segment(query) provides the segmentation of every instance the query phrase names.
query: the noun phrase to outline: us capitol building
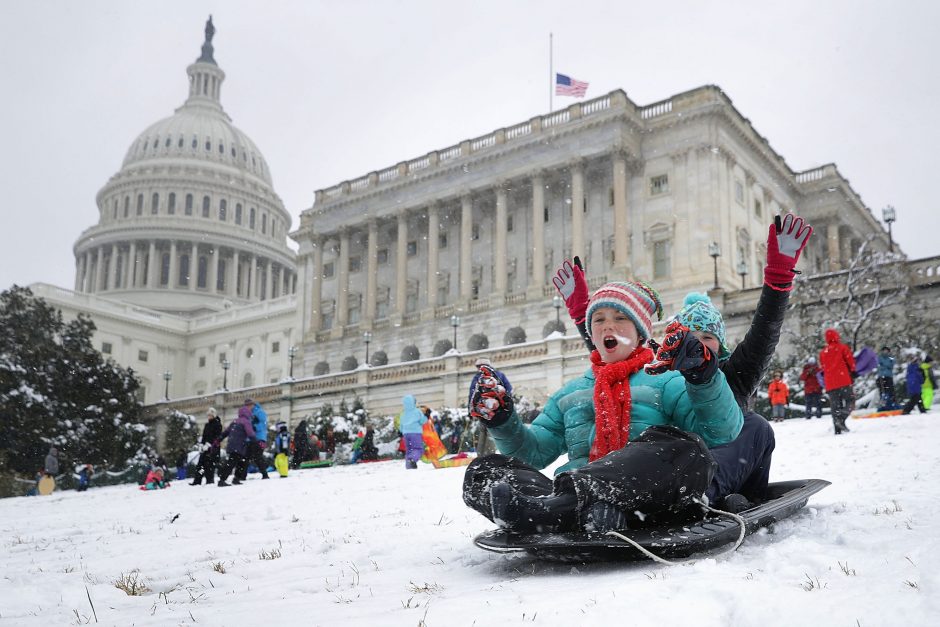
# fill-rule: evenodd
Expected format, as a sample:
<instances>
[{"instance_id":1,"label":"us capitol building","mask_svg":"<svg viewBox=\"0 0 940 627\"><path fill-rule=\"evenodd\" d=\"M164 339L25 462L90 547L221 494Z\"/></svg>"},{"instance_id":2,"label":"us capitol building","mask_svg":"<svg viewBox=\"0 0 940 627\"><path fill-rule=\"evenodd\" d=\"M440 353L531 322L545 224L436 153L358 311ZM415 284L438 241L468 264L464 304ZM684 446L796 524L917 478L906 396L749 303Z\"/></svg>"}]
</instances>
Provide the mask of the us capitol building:
<instances>
[{"instance_id":1,"label":"us capitol building","mask_svg":"<svg viewBox=\"0 0 940 627\"><path fill-rule=\"evenodd\" d=\"M220 96L225 74L214 60L210 20L200 58L187 68L189 96L173 115L150 126L132 141L121 168L98 193L99 223L83 232L75 244L76 277L73 291L40 284L31 287L67 316L88 313L97 324L96 346L142 378L145 402L198 414L210 405L231 409L249 393L289 421L324 403L360 396L372 412L397 412L404 392L434 406L463 404L474 360L484 354L511 373L516 389L536 399L587 368L586 352L550 282L553 270L563 259L581 255L592 287L629 276L648 281L661 291L666 312L676 311L687 291L709 291L727 313L730 340L743 338L761 283L767 229L774 215L797 210L817 229L800 263L806 275L841 270L869 234L879 248L888 249L888 236L834 164L795 173L717 86L703 86L648 105L637 105L621 89L357 176L319 191L294 230L260 150L224 113Z\"/></svg>"}]
</instances>

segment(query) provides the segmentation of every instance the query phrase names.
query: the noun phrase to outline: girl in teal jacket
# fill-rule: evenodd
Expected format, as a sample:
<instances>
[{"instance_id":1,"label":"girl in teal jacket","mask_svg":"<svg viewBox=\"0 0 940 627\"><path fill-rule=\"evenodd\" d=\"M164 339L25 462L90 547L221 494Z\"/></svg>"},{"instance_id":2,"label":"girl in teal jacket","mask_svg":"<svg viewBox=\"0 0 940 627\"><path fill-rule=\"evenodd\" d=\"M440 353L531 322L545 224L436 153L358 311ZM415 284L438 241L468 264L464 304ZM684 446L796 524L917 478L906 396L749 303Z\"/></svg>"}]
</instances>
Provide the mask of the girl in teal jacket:
<instances>
[{"instance_id":1,"label":"girl in teal jacket","mask_svg":"<svg viewBox=\"0 0 940 627\"><path fill-rule=\"evenodd\" d=\"M711 479L712 463L706 449L733 441L741 430L744 416L716 362L723 347L709 334L692 333L678 321L670 325L662 347L655 353L645 345L651 336L652 316L662 314L658 293L642 283L617 282L605 285L591 296L586 317L587 329L597 348L591 355L592 367L581 377L570 382L549 399L540 415L529 426L522 423L494 373L480 378L470 412L484 421L501 454L480 458L468 467L464 484L464 502L496 522L523 531L569 529L580 526L611 508L618 524L623 509L632 505L624 494L638 491L630 459L639 447L624 455L648 428L656 435L657 459L697 459L686 471L670 464L659 469L666 474L653 481L691 480L700 496ZM557 470L553 490L546 490L547 477L538 472L567 452L569 461ZM665 509L676 503L661 503Z\"/></svg>"}]
</instances>

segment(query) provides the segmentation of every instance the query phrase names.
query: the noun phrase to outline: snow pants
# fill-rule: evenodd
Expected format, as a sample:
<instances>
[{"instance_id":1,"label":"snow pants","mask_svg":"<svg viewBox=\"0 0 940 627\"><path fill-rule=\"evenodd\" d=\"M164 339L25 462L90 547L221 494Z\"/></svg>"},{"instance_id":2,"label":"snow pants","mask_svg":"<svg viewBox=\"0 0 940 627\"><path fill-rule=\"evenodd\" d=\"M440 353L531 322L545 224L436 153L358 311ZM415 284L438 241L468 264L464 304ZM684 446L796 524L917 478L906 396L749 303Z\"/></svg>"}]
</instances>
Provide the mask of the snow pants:
<instances>
[{"instance_id":1,"label":"snow pants","mask_svg":"<svg viewBox=\"0 0 940 627\"><path fill-rule=\"evenodd\" d=\"M897 407L895 399L894 382L892 377L878 377L877 381L880 394L880 401L879 410L889 410L894 409Z\"/></svg>"},{"instance_id":2,"label":"snow pants","mask_svg":"<svg viewBox=\"0 0 940 627\"><path fill-rule=\"evenodd\" d=\"M215 472L219 459L219 450L214 448L207 451L201 452L194 475L193 484L199 485L205 477L206 484L210 484L214 483Z\"/></svg>"},{"instance_id":3,"label":"snow pants","mask_svg":"<svg viewBox=\"0 0 940 627\"><path fill-rule=\"evenodd\" d=\"M240 474L236 472L236 478L243 481L247 478L247 468L249 463L254 463L264 478L268 478L267 469L267 461L264 457L263 453L263 449L257 440L251 440L248 444L247 454L245 463Z\"/></svg>"},{"instance_id":4,"label":"snow pants","mask_svg":"<svg viewBox=\"0 0 940 627\"><path fill-rule=\"evenodd\" d=\"M424 441L421 433L408 433L403 436L405 442L406 450L405 458L407 468L415 468L418 462L421 458L424 452Z\"/></svg>"},{"instance_id":5,"label":"snow pants","mask_svg":"<svg viewBox=\"0 0 940 627\"><path fill-rule=\"evenodd\" d=\"M751 501L758 502L763 500L768 483L772 456L775 446L775 438L773 429L768 421L756 412L746 410L741 432L734 441L708 449L718 466L706 494L712 504L730 494L736 493L741 494Z\"/></svg>"},{"instance_id":6,"label":"snow pants","mask_svg":"<svg viewBox=\"0 0 940 627\"><path fill-rule=\"evenodd\" d=\"M853 390L851 386L846 386L828 391L831 412L835 431L840 434L845 427L845 421L848 417L851 410L853 399Z\"/></svg>"},{"instance_id":7,"label":"snow pants","mask_svg":"<svg viewBox=\"0 0 940 627\"><path fill-rule=\"evenodd\" d=\"M921 392L911 395L902 409L902 413L906 415L911 413L915 406L919 409L920 413L926 413L927 410L924 405Z\"/></svg>"},{"instance_id":8,"label":"snow pants","mask_svg":"<svg viewBox=\"0 0 940 627\"><path fill-rule=\"evenodd\" d=\"M806 411L805 417L808 419L812 418L814 413L818 419L822 417L822 394L817 392L818 393L809 393L805 395Z\"/></svg>"},{"instance_id":9,"label":"snow pants","mask_svg":"<svg viewBox=\"0 0 940 627\"><path fill-rule=\"evenodd\" d=\"M502 482L508 483L518 492L530 496L574 494L577 500L576 511L583 512L596 502L610 503L627 512L641 511L647 516L681 511L693 504L693 497L702 495L711 483L716 464L700 436L668 426L655 426L647 429L635 440L631 440L625 447L577 469L561 473L552 481L537 470L515 459L496 454L479 458L469 465L465 475L463 497L466 504L492 520L490 496L492 484Z\"/></svg>"},{"instance_id":10,"label":"snow pants","mask_svg":"<svg viewBox=\"0 0 940 627\"><path fill-rule=\"evenodd\" d=\"M247 459L243 454L233 452L229 452L226 461L221 467L219 473L219 481L223 482L227 480L230 474L234 471L235 479L240 481L242 474L246 472L247 464Z\"/></svg>"}]
</instances>

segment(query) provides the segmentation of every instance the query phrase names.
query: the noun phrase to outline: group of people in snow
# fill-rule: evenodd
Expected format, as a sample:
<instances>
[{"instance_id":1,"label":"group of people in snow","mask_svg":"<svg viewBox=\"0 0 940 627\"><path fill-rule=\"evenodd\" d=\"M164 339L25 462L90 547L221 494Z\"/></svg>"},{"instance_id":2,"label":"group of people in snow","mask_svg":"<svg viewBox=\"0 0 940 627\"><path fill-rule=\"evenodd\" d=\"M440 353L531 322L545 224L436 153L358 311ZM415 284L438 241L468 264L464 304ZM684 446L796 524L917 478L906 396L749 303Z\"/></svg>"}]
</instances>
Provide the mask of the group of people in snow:
<instances>
[{"instance_id":1,"label":"group of people in snow","mask_svg":"<svg viewBox=\"0 0 940 627\"><path fill-rule=\"evenodd\" d=\"M506 374L484 365L470 390L470 414L483 422L500 453L479 457L468 466L463 485L464 503L501 526L525 532L620 529L650 517L681 516L710 503L729 511L740 511L764 499L775 442L771 423L751 409L749 403L767 369L778 342L798 260L813 231L799 216L788 215L769 226L764 282L751 326L742 342L732 352L726 343L722 315L705 294L690 294L666 327L662 344L652 341L652 324L664 315L656 288L639 281L617 281L604 284L590 296L579 260L564 262L552 279L591 352L591 366L583 376L568 383L549 398L540 414L529 425L523 422L514 407ZM555 470L554 481L540 472L566 452L569 461Z\"/></svg>"},{"instance_id":2,"label":"group of people in snow","mask_svg":"<svg viewBox=\"0 0 940 627\"><path fill-rule=\"evenodd\" d=\"M215 473L218 468L218 487L241 484L246 478L249 464L253 464L261 473L263 479L268 479L268 464L263 454L267 445L268 417L261 405L250 398L246 398L232 422L224 428L215 408L209 408L200 443L201 449L194 476L191 485L200 485L204 480L207 485L215 482ZM226 439L226 459L221 462L221 444ZM227 482L231 475L233 481Z\"/></svg>"}]
</instances>

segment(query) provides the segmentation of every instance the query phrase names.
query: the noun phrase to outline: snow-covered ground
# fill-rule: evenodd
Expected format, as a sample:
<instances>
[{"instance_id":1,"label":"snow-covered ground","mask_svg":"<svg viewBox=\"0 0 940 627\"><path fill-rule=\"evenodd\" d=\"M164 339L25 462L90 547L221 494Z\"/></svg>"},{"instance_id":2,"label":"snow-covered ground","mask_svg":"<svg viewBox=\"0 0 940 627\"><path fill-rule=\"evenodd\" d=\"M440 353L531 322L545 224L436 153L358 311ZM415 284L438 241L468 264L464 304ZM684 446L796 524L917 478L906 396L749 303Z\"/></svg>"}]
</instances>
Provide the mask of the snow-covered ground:
<instances>
[{"instance_id":1,"label":"snow-covered ground","mask_svg":"<svg viewBox=\"0 0 940 627\"><path fill-rule=\"evenodd\" d=\"M472 545L471 538L493 525L464 506L459 495L464 468L407 470L398 461L293 472L288 479L252 480L239 488L191 487L179 481L165 491L141 492L133 485L0 501L0 624L57 625L92 622L110 625L493 625L527 623L546 625L860 625L936 625L940 610L940 413L922 415L849 421L852 432L835 438L828 420L792 420L776 425L777 445L772 480L821 477L833 482L797 515L747 539L737 552L678 566L651 563L564 565L484 552ZM131 578L150 590L132 597L116 587L114 581Z\"/></svg>"}]
</instances>

